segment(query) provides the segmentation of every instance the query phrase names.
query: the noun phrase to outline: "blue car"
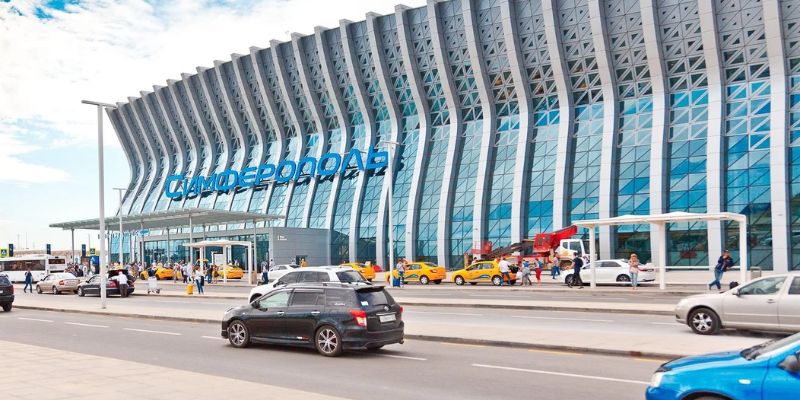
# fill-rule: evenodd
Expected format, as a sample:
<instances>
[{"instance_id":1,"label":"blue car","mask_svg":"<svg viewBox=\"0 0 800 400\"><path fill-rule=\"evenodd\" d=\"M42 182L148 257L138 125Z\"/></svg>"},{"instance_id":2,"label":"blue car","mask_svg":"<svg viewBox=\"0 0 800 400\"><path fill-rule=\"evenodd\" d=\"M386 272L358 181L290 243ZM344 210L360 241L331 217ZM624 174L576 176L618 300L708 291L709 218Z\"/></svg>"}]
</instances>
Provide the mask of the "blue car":
<instances>
[{"instance_id":1,"label":"blue car","mask_svg":"<svg viewBox=\"0 0 800 400\"><path fill-rule=\"evenodd\" d=\"M654 374L646 392L646 399L651 400L780 400L800 399L800 333L791 336L767 342L738 352L725 352L682 358L663 364Z\"/></svg>"}]
</instances>

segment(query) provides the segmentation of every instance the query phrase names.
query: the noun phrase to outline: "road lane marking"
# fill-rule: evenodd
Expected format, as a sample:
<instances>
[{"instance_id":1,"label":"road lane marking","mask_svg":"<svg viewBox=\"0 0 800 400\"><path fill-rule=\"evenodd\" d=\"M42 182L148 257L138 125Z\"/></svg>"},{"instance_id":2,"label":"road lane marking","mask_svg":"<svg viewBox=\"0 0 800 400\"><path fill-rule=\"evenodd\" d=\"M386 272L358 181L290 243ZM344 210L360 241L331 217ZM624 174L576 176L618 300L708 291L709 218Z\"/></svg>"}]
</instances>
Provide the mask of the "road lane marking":
<instances>
[{"instance_id":1,"label":"road lane marking","mask_svg":"<svg viewBox=\"0 0 800 400\"><path fill-rule=\"evenodd\" d=\"M449 315L470 316L483 316L483 314L469 313L464 313L442 312L421 312L410 310L409 311L410 313L415 314L419 314L440 315Z\"/></svg>"},{"instance_id":2,"label":"road lane marking","mask_svg":"<svg viewBox=\"0 0 800 400\"><path fill-rule=\"evenodd\" d=\"M207 339L220 340L227 341L227 339L221 337L205 336L201 336L201 338Z\"/></svg>"},{"instance_id":3,"label":"road lane marking","mask_svg":"<svg viewBox=\"0 0 800 400\"><path fill-rule=\"evenodd\" d=\"M81 323L69 322L65 322L65 324L77 326L89 327L104 328L109 328L109 326L102 325L98 325Z\"/></svg>"},{"instance_id":4,"label":"road lane marking","mask_svg":"<svg viewBox=\"0 0 800 400\"><path fill-rule=\"evenodd\" d=\"M50 320L42 319L30 318L22 317L18 317L19 320L23 320L41 322L51 323L54 321Z\"/></svg>"},{"instance_id":5,"label":"road lane marking","mask_svg":"<svg viewBox=\"0 0 800 400\"><path fill-rule=\"evenodd\" d=\"M386 354L378 354L379 356L395 358L419 361L427 361L427 359L425 358L414 357Z\"/></svg>"},{"instance_id":6,"label":"road lane marking","mask_svg":"<svg viewBox=\"0 0 800 400\"><path fill-rule=\"evenodd\" d=\"M131 331L146 333L162 334L167 335L179 336L183 334L179 333L169 332L159 331L149 330L130 328L124 328L124 330Z\"/></svg>"},{"instance_id":7,"label":"road lane marking","mask_svg":"<svg viewBox=\"0 0 800 400\"><path fill-rule=\"evenodd\" d=\"M605 377L597 376L555 372L549 371L527 369L510 367L481 364L471 364L475 367L521 372L526 372L538 374L560 376L605 381L645 385L649 385L651 382Z\"/></svg>"},{"instance_id":8,"label":"road lane marking","mask_svg":"<svg viewBox=\"0 0 800 400\"><path fill-rule=\"evenodd\" d=\"M593 319L569 318L549 317L527 316L519 316L513 315L510 317L515 318L532 319L555 320L577 321L590 322L596 322L611 323L615 321L611 320Z\"/></svg>"}]
</instances>

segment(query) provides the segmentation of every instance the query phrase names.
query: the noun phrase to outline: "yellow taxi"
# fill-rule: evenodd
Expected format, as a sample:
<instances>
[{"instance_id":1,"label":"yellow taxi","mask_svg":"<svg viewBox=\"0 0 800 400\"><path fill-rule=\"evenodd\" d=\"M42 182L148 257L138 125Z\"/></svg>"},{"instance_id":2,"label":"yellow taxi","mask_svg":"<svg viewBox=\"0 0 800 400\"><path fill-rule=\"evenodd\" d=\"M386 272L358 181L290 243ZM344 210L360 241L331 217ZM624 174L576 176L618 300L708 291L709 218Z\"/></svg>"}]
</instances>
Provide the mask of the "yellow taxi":
<instances>
[{"instance_id":1,"label":"yellow taxi","mask_svg":"<svg viewBox=\"0 0 800 400\"><path fill-rule=\"evenodd\" d=\"M229 265L222 267L218 267L215 276L223 279L227 270L227 279L239 279L243 278L244 272L242 268L234 266Z\"/></svg>"},{"instance_id":2,"label":"yellow taxi","mask_svg":"<svg viewBox=\"0 0 800 400\"><path fill-rule=\"evenodd\" d=\"M165 267L161 264L157 264L155 268L154 276L159 280L169 279L173 279L174 275L174 271L169 267ZM141 279L147 279L149 275L149 269L145 269L140 273Z\"/></svg>"},{"instance_id":3,"label":"yellow taxi","mask_svg":"<svg viewBox=\"0 0 800 400\"><path fill-rule=\"evenodd\" d=\"M364 277L366 279L371 282L375 278L376 274L374 269L371 265L367 266L362 263L344 263L340 265L343 267L349 267L361 273Z\"/></svg>"},{"instance_id":4,"label":"yellow taxi","mask_svg":"<svg viewBox=\"0 0 800 400\"><path fill-rule=\"evenodd\" d=\"M411 262L406 265L404 273L404 281L417 281L426 286L430 281L436 284L440 284L446 277L446 272L445 268L429 262ZM398 272L395 268L393 272L393 277L398 278ZM386 277L386 281L389 282L389 276L387 273Z\"/></svg>"},{"instance_id":5,"label":"yellow taxi","mask_svg":"<svg viewBox=\"0 0 800 400\"><path fill-rule=\"evenodd\" d=\"M500 286L503 282L502 274L501 274L498 261L488 260L486 261L478 261L473 263L467 267L454 272L452 276L453 282L457 285L464 285L465 282L475 285L482 282L491 283L496 286ZM512 265L509 272L509 278L512 285L516 282L516 278L515 271L518 269Z\"/></svg>"}]
</instances>

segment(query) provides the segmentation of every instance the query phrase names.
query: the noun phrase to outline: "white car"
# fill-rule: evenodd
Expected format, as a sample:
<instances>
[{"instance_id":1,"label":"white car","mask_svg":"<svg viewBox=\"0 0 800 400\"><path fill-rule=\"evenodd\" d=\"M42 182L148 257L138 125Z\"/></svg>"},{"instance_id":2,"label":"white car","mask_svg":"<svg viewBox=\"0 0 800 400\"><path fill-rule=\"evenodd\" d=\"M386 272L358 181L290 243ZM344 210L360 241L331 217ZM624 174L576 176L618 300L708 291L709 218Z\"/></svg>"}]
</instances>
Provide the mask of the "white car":
<instances>
[{"instance_id":1,"label":"white car","mask_svg":"<svg viewBox=\"0 0 800 400\"><path fill-rule=\"evenodd\" d=\"M707 335L716 333L723 328L731 328L793 332L800 332L800 271L764 276L725 292L696 295L682 299L677 305L675 311L677 321L688 325L695 333Z\"/></svg>"},{"instance_id":2,"label":"white car","mask_svg":"<svg viewBox=\"0 0 800 400\"><path fill-rule=\"evenodd\" d=\"M283 264L281 265L276 265L270 268L268 274L268 278L270 282L274 281L279 279L287 273L296 269L300 267L295 264Z\"/></svg>"},{"instance_id":3,"label":"white car","mask_svg":"<svg viewBox=\"0 0 800 400\"><path fill-rule=\"evenodd\" d=\"M331 266L323 266L321 267L314 267L298 268L287 271L283 276L266 284L255 287L250 292L249 296L250 302L252 302L275 289L294 283L331 282L336 282L349 283L363 285L371 285L359 272L349 267Z\"/></svg>"},{"instance_id":4,"label":"white car","mask_svg":"<svg viewBox=\"0 0 800 400\"><path fill-rule=\"evenodd\" d=\"M630 266L626 260L600 260L595 262L598 264L596 276L597 284L618 284L629 285L631 281L630 270ZM638 282L651 282L655 281L656 275L653 268L648 264L639 266ZM582 269L580 277L585 285L591 283L591 264L587 263ZM573 277L574 270L562 271L561 278L563 282L571 284Z\"/></svg>"}]
</instances>

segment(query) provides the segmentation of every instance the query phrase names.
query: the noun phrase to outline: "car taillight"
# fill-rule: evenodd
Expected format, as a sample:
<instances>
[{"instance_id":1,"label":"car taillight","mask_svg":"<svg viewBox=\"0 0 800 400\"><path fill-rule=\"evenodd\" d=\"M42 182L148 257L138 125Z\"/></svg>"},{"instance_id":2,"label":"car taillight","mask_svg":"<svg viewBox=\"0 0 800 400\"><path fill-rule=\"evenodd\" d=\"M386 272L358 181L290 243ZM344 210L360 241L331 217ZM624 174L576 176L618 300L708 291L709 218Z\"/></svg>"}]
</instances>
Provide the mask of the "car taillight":
<instances>
[{"instance_id":1,"label":"car taillight","mask_svg":"<svg viewBox=\"0 0 800 400\"><path fill-rule=\"evenodd\" d=\"M109 284L108 284L110 288L116 288L116 286L117 286L115 281L109 281Z\"/></svg>"},{"instance_id":2,"label":"car taillight","mask_svg":"<svg viewBox=\"0 0 800 400\"><path fill-rule=\"evenodd\" d=\"M62 280L60 280L58 284L63 286L64 285L64 281Z\"/></svg>"},{"instance_id":3,"label":"car taillight","mask_svg":"<svg viewBox=\"0 0 800 400\"><path fill-rule=\"evenodd\" d=\"M366 327L367 323L367 319L366 312L362 310L351 310L350 313L353 318L356 322L358 326L365 327Z\"/></svg>"},{"instance_id":4,"label":"car taillight","mask_svg":"<svg viewBox=\"0 0 800 400\"><path fill-rule=\"evenodd\" d=\"M401 315L404 311L404 309L401 305L400 307L400 311L399 311Z\"/></svg>"},{"instance_id":5,"label":"car taillight","mask_svg":"<svg viewBox=\"0 0 800 400\"><path fill-rule=\"evenodd\" d=\"M14 285L10 286L10 293L13 294L14 294L14 286L12 286Z\"/></svg>"}]
</instances>

